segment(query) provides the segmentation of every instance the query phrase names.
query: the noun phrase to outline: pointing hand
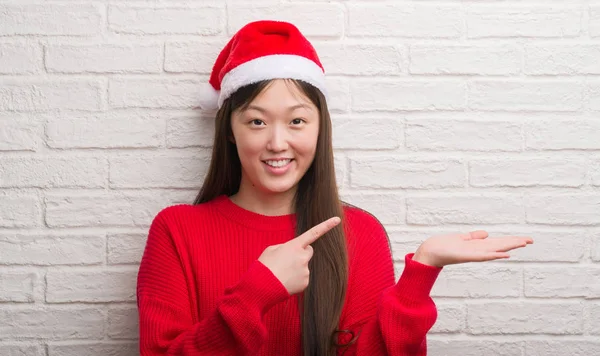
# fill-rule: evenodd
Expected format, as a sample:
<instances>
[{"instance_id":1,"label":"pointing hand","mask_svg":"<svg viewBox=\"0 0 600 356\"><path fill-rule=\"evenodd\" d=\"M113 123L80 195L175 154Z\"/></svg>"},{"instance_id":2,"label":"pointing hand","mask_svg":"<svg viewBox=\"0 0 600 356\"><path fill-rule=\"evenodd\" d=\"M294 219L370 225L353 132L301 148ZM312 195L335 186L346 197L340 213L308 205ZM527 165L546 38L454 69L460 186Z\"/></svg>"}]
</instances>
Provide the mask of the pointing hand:
<instances>
[{"instance_id":1,"label":"pointing hand","mask_svg":"<svg viewBox=\"0 0 600 356\"><path fill-rule=\"evenodd\" d=\"M269 246L263 252L258 260L268 267L284 286L290 294L295 294L301 292L308 286L310 273L308 264L313 255L313 249L311 245L315 241L340 223L340 217L333 217L313 227L297 237L283 244Z\"/></svg>"}]
</instances>

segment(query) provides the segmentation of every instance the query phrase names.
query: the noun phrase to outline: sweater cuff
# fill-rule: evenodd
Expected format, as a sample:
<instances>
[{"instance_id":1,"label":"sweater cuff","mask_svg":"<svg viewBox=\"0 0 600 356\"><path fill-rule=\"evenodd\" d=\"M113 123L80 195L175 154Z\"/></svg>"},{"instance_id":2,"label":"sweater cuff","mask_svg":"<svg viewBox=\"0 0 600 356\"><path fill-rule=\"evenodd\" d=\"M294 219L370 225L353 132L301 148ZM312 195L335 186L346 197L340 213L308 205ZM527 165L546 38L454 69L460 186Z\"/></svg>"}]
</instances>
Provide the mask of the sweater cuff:
<instances>
[{"instance_id":1,"label":"sweater cuff","mask_svg":"<svg viewBox=\"0 0 600 356\"><path fill-rule=\"evenodd\" d=\"M442 268L423 264L413 260L414 253L410 253L405 256L405 266L403 271L395 288L397 297L411 304L416 303L421 303L424 298L428 298L436 280Z\"/></svg>"},{"instance_id":2,"label":"sweater cuff","mask_svg":"<svg viewBox=\"0 0 600 356\"><path fill-rule=\"evenodd\" d=\"M283 285L271 271L271 270L258 260L255 260L250 266L237 285L233 288L236 293L240 293L244 296L243 299L249 306L256 306L260 311L262 316L271 308L275 305L288 299L290 295Z\"/></svg>"}]
</instances>

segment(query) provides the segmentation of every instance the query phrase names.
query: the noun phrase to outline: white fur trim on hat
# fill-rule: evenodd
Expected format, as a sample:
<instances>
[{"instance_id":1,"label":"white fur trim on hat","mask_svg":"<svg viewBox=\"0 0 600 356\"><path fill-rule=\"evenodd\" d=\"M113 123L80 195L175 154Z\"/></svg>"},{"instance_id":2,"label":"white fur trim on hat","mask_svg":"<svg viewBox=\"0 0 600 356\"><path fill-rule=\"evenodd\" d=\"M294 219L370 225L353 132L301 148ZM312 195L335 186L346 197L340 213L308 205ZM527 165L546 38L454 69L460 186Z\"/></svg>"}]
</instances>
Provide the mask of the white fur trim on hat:
<instances>
[{"instance_id":1,"label":"white fur trim on hat","mask_svg":"<svg viewBox=\"0 0 600 356\"><path fill-rule=\"evenodd\" d=\"M204 110L215 110L219 108L218 104L219 94L220 92L214 89L212 85L208 83L203 83L200 88L199 97L199 107Z\"/></svg>"},{"instance_id":2,"label":"white fur trim on hat","mask_svg":"<svg viewBox=\"0 0 600 356\"><path fill-rule=\"evenodd\" d=\"M243 86L265 80L280 78L285 78L301 80L313 85L317 88L327 97L324 72L315 62L302 56L294 55L278 55L280 54L260 57L244 63L232 69L223 77L217 105L219 109L225 100L238 89Z\"/></svg>"}]
</instances>

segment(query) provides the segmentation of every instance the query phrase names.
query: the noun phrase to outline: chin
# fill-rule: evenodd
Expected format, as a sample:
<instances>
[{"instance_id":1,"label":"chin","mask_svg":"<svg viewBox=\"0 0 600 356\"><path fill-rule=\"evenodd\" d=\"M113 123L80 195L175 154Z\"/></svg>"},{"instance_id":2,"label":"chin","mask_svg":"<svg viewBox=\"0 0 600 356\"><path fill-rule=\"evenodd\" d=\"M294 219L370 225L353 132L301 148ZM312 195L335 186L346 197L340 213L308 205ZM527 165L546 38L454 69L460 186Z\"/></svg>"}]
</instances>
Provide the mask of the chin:
<instances>
[{"instance_id":1,"label":"chin","mask_svg":"<svg viewBox=\"0 0 600 356\"><path fill-rule=\"evenodd\" d=\"M282 182L278 184L263 184L263 190L266 192L274 194L278 194L285 193L289 191L297 186L297 182L288 182L290 183L284 182L286 183Z\"/></svg>"},{"instance_id":2,"label":"chin","mask_svg":"<svg viewBox=\"0 0 600 356\"><path fill-rule=\"evenodd\" d=\"M263 188L265 192L273 194L278 194L285 193L291 190L295 186L291 186L285 185L287 186L266 186Z\"/></svg>"}]
</instances>

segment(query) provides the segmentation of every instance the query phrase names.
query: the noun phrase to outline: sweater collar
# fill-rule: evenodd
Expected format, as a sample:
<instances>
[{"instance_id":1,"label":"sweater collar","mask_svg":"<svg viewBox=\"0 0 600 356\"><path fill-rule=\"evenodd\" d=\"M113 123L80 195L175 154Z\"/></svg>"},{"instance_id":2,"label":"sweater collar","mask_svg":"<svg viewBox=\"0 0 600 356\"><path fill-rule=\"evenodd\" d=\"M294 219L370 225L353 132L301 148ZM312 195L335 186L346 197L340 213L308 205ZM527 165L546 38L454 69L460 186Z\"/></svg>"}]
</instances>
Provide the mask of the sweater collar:
<instances>
[{"instance_id":1,"label":"sweater collar","mask_svg":"<svg viewBox=\"0 0 600 356\"><path fill-rule=\"evenodd\" d=\"M295 214L289 214L277 216L270 216L264 215L244 209L236 204L226 195L222 195L214 199L214 204L218 211L227 218L253 229L274 231L295 229L296 219Z\"/></svg>"}]
</instances>

